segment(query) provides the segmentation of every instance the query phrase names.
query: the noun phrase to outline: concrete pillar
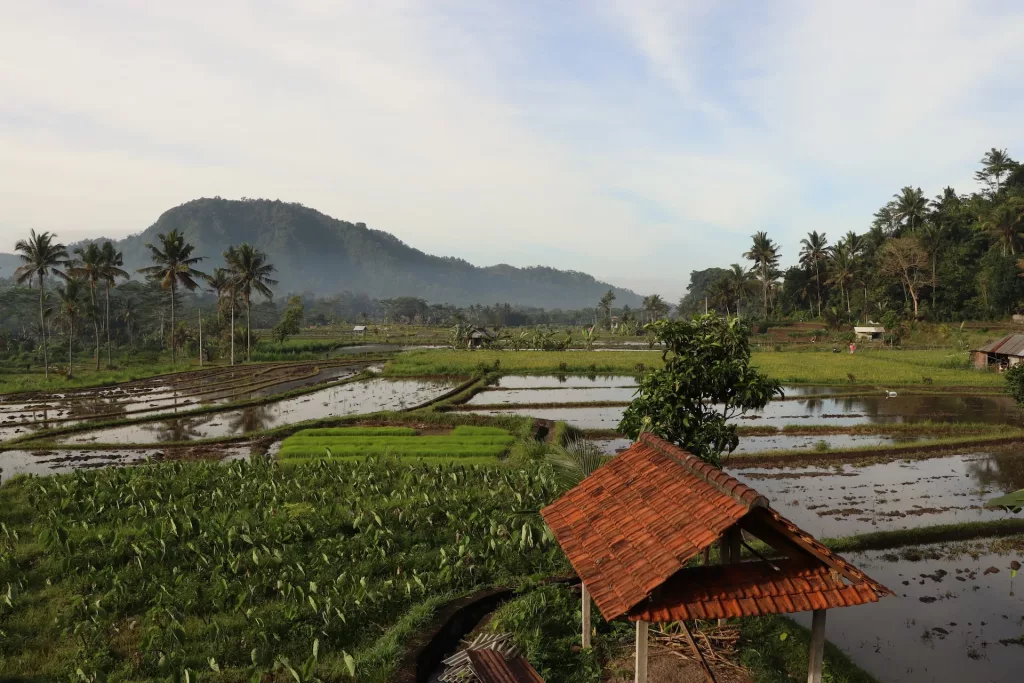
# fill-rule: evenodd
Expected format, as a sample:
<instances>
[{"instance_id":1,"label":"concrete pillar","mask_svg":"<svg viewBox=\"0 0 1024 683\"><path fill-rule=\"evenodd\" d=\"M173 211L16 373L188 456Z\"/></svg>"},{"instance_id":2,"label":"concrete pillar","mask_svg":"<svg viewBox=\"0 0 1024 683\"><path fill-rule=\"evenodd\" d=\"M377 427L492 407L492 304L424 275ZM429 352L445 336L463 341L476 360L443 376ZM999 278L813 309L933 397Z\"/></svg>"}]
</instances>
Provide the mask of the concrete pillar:
<instances>
[{"instance_id":1,"label":"concrete pillar","mask_svg":"<svg viewBox=\"0 0 1024 683\"><path fill-rule=\"evenodd\" d=\"M645 621L636 621L636 628L635 665L635 683L648 683L647 671L648 657L648 623Z\"/></svg>"},{"instance_id":2,"label":"concrete pillar","mask_svg":"<svg viewBox=\"0 0 1024 683\"><path fill-rule=\"evenodd\" d=\"M811 637L810 645L808 683L821 683L822 679L823 658L825 638L826 610L814 610L812 618Z\"/></svg>"}]
</instances>

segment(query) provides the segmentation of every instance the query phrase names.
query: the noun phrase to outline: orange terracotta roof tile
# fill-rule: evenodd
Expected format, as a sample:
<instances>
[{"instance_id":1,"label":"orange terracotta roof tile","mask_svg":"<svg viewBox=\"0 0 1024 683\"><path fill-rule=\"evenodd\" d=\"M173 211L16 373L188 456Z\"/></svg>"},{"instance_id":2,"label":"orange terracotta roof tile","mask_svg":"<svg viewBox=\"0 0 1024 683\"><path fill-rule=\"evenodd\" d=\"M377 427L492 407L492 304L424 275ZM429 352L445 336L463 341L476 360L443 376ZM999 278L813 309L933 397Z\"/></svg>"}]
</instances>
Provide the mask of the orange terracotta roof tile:
<instances>
[{"instance_id":1,"label":"orange terracotta roof tile","mask_svg":"<svg viewBox=\"0 0 1024 683\"><path fill-rule=\"evenodd\" d=\"M633 621L642 620L655 623L682 620L728 618L792 613L814 609L825 609L858 605L877 601L882 595L869 584L847 585L840 576L827 567L814 563L809 559L742 562L738 564L694 567L684 569L629 611L628 618Z\"/></svg>"},{"instance_id":2,"label":"orange terracotta roof tile","mask_svg":"<svg viewBox=\"0 0 1024 683\"><path fill-rule=\"evenodd\" d=\"M470 660L471 667L479 683L545 683L541 677L525 658L520 656L507 660L498 652L491 650L469 650L467 653Z\"/></svg>"},{"instance_id":3,"label":"orange terracotta roof tile","mask_svg":"<svg viewBox=\"0 0 1024 683\"><path fill-rule=\"evenodd\" d=\"M724 472L653 435L646 434L635 444L540 512L607 620L623 615L684 566L753 508L768 505L764 497Z\"/></svg>"}]
</instances>

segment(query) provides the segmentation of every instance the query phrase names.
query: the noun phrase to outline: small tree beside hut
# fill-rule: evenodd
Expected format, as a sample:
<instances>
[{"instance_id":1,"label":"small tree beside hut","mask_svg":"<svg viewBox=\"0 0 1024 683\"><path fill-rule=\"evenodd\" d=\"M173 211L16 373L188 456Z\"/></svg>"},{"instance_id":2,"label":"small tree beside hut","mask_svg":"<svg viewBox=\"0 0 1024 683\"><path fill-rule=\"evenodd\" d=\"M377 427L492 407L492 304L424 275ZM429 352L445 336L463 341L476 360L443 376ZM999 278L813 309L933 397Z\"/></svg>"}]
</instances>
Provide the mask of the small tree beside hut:
<instances>
[{"instance_id":1,"label":"small tree beside hut","mask_svg":"<svg viewBox=\"0 0 1024 683\"><path fill-rule=\"evenodd\" d=\"M737 318L728 319L713 313L696 317L688 321L658 321L646 327L654 333L656 341L664 345L664 368L648 372L641 380L636 396L625 412L618 429L635 441L643 431L653 433L710 463L720 466L722 453L732 453L738 444L736 426L726 421L749 410L761 409L776 395L783 395L780 384L750 366L749 325Z\"/></svg>"}]
</instances>

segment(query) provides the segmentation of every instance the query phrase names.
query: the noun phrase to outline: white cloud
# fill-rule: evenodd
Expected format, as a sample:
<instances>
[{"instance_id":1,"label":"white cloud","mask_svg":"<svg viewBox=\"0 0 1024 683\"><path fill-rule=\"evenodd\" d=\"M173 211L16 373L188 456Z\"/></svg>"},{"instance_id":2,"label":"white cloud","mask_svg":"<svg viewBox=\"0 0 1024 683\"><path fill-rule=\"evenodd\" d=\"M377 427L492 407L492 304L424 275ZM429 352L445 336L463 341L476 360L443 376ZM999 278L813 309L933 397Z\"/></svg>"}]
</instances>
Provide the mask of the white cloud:
<instances>
[{"instance_id":1,"label":"white cloud","mask_svg":"<svg viewBox=\"0 0 1024 683\"><path fill-rule=\"evenodd\" d=\"M673 298L684 289L689 269L737 262L750 232L768 228L794 257L799 235L811 229L864 230L872 212L903 184L914 183L934 195L942 185L969 178L982 151L996 144L1024 156L1024 137L1014 119L1022 99L1012 87L1023 64L1014 42L1024 31L1024 13L947 0L926 5L805 2L751 9L748 4L609 0L609 4L562 6L571 17L504 3L175 2L140 3L113 0L101 4L19 3L6 9L0 28L0 247L8 247L29 228L57 231L66 239L140 231L163 210L197 196L261 196L301 202L343 219L365 221L433 254L471 255L476 262L546 263L659 289Z\"/></svg>"}]
</instances>

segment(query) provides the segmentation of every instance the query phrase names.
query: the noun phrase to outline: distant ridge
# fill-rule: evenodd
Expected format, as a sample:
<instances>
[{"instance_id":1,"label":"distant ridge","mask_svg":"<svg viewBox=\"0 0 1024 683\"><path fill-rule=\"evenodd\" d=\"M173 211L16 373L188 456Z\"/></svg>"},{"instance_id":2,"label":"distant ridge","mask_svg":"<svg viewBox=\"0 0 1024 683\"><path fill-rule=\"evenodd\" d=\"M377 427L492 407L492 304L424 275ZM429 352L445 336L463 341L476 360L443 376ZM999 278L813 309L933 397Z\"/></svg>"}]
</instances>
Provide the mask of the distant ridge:
<instances>
[{"instance_id":1,"label":"distant ridge","mask_svg":"<svg viewBox=\"0 0 1024 683\"><path fill-rule=\"evenodd\" d=\"M248 242L268 253L277 270L278 294L307 291L327 295L343 291L364 292L372 297L418 296L432 302L460 305L506 303L535 307L573 309L595 307L600 297L610 288L616 292L616 306L639 306L643 299L633 291L606 284L585 273L542 267L517 268L505 264L479 268L461 259L433 256L406 245L392 234L336 219L302 205L272 200L200 198L164 212L150 228L116 242L131 270L150 263L145 243L155 241L157 234L179 229L196 247L195 254L207 257L202 266L205 272L222 265L221 253L230 246ZM10 277L12 270L5 265L10 260L17 267L16 257L0 253L0 277Z\"/></svg>"}]
</instances>

